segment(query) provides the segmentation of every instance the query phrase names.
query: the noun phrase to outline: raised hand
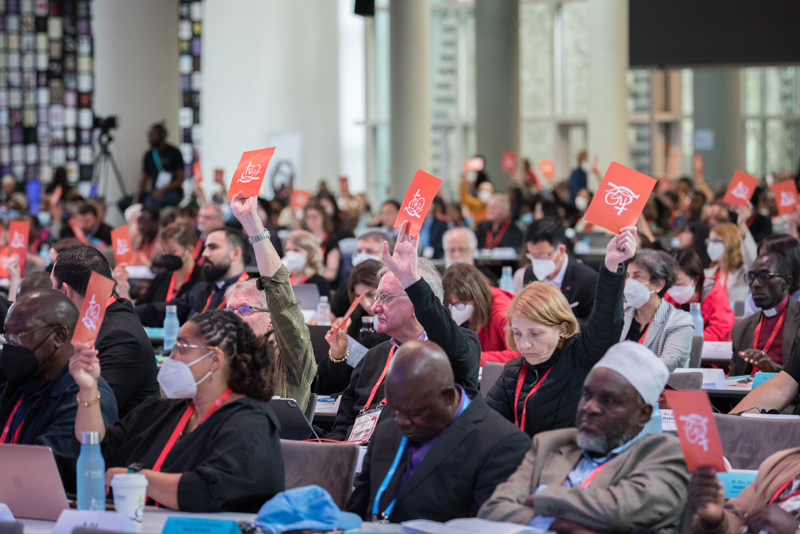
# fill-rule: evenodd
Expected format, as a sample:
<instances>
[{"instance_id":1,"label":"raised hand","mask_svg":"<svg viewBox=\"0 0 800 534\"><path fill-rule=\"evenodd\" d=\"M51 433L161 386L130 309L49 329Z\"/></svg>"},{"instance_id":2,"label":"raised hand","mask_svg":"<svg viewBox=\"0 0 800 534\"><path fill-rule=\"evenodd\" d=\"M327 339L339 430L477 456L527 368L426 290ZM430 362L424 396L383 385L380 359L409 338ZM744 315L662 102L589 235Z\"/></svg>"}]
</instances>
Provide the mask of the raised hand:
<instances>
[{"instance_id":1,"label":"raised hand","mask_svg":"<svg viewBox=\"0 0 800 534\"><path fill-rule=\"evenodd\" d=\"M348 338L344 331L339 330L338 325L336 325L326 334L325 338L330 346L330 356L335 359L339 360L345 356L348 345Z\"/></svg>"},{"instance_id":2,"label":"raised hand","mask_svg":"<svg viewBox=\"0 0 800 534\"><path fill-rule=\"evenodd\" d=\"M100 375L100 363L97 357L98 351L91 346L86 344L77 343L73 345L74 353L69 362L69 371L76 383L82 391L94 390L97 386L97 382ZM88 402L93 399L87 399Z\"/></svg>"},{"instance_id":3,"label":"raised hand","mask_svg":"<svg viewBox=\"0 0 800 534\"><path fill-rule=\"evenodd\" d=\"M700 467L695 470L688 486L688 494L687 503L699 518L706 523L712 525L718 524L723 518L723 508L725 500L723 486L716 476L715 470L707 467Z\"/></svg>"},{"instance_id":4,"label":"raised hand","mask_svg":"<svg viewBox=\"0 0 800 534\"><path fill-rule=\"evenodd\" d=\"M630 226L622 229L620 233L609 242L605 258L605 264L607 269L612 272L616 272L618 265L632 258L635 254L637 250L637 230L635 226Z\"/></svg>"},{"instance_id":5,"label":"raised hand","mask_svg":"<svg viewBox=\"0 0 800 534\"><path fill-rule=\"evenodd\" d=\"M230 203L230 207L232 212L242 225L244 229L251 237L260 233L263 231L263 226L257 214L257 197L242 198L244 194L240 191L233 198Z\"/></svg>"},{"instance_id":6,"label":"raised hand","mask_svg":"<svg viewBox=\"0 0 800 534\"><path fill-rule=\"evenodd\" d=\"M21 271L20 258L18 254L14 254L10 256L7 266L7 271L8 269L10 283L19 282L21 279Z\"/></svg>"},{"instance_id":7,"label":"raised hand","mask_svg":"<svg viewBox=\"0 0 800 534\"><path fill-rule=\"evenodd\" d=\"M389 250L388 243L383 243L382 255L384 263L389 269L398 279L404 289L412 285L421 278L418 267L418 239L407 234L409 222L405 220L401 226L394 250L394 254L389 254Z\"/></svg>"}]
</instances>

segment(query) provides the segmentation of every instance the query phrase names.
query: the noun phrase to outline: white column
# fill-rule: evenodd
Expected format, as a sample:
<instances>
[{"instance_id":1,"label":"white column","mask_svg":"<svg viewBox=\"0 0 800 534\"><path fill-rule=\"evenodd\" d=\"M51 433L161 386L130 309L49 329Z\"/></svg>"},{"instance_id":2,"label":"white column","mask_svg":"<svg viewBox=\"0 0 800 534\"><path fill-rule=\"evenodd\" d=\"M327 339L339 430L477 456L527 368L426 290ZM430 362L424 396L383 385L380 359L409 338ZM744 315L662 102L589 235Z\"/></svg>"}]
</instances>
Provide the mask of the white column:
<instances>
[{"instance_id":1,"label":"white column","mask_svg":"<svg viewBox=\"0 0 800 534\"><path fill-rule=\"evenodd\" d=\"M391 143L391 195L398 200L402 200L417 169L429 171L430 159L429 62L429 24L430 10L427 0L396 0L390 3L390 104L391 124L390 129Z\"/></svg>"}]
</instances>

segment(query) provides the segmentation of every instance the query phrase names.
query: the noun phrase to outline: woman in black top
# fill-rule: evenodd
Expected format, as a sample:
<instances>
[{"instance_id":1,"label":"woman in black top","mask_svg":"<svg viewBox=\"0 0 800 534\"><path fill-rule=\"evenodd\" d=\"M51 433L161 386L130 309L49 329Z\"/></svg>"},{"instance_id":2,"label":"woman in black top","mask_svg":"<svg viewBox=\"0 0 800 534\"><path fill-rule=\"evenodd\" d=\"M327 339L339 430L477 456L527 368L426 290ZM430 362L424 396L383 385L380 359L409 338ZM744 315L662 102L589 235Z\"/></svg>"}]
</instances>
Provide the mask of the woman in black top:
<instances>
[{"instance_id":1,"label":"woman in black top","mask_svg":"<svg viewBox=\"0 0 800 534\"><path fill-rule=\"evenodd\" d=\"M250 328L233 312L213 311L193 317L181 328L170 359L165 361L159 372L159 382L169 399L151 398L108 429L104 425L98 401L97 380L101 373L96 351L84 345L75 344L75 354L70 361L70 371L80 389L74 436L91 431L99 432L107 469L106 484L115 474L128 472L129 466L145 475L148 481L147 496L165 507L188 512L257 512L262 504L284 489L284 472L276 417L267 404L272 396L274 386L275 358L266 336L256 337Z\"/></svg>"},{"instance_id":2,"label":"woman in black top","mask_svg":"<svg viewBox=\"0 0 800 534\"><path fill-rule=\"evenodd\" d=\"M600 267L594 308L582 332L578 332L578 324L565 297L554 285L544 282L531 282L514 299L508 309L508 323L507 340L509 348L521 352L522 356L506 363L503 372L488 394L487 402L526 433L532 436L539 432L573 426L584 380L593 366L620 337L623 326L623 291L625 279L625 262L634 256L636 249L636 227L627 227L609 243L604 264Z\"/></svg>"}]
</instances>

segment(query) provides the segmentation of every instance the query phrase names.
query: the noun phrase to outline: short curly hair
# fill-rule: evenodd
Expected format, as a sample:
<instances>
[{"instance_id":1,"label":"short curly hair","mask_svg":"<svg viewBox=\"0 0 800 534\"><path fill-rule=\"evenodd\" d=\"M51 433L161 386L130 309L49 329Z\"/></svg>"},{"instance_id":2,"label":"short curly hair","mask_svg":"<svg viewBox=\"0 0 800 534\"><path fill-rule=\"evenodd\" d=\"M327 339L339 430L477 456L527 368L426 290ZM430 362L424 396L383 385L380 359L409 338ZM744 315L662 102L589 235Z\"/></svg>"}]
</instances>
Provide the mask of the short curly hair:
<instances>
[{"instance_id":1,"label":"short curly hair","mask_svg":"<svg viewBox=\"0 0 800 534\"><path fill-rule=\"evenodd\" d=\"M275 386L276 360L273 347L268 336L256 336L248 325L234 313L217 310L194 316L189 322L195 323L209 346L216 346L225 354L229 361L229 376L228 385L233 392L267 402L272 398Z\"/></svg>"}]
</instances>

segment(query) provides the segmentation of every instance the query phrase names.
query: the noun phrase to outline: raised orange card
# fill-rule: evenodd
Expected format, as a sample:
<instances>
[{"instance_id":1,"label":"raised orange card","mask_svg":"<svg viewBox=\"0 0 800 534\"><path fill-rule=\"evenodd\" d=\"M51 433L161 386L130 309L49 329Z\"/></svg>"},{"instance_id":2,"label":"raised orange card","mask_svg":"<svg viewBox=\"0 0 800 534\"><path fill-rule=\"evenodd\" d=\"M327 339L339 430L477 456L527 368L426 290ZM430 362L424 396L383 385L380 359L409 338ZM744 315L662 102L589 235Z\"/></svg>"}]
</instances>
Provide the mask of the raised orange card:
<instances>
[{"instance_id":1,"label":"raised orange card","mask_svg":"<svg viewBox=\"0 0 800 534\"><path fill-rule=\"evenodd\" d=\"M684 454L688 470L693 471L698 467L711 467L721 472L726 471L723 456L722 446L707 394L701 390L665 391L663 392L673 411L681 446Z\"/></svg>"},{"instance_id":2,"label":"raised orange card","mask_svg":"<svg viewBox=\"0 0 800 534\"><path fill-rule=\"evenodd\" d=\"M635 225L656 183L655 179L612 161L583 219L615 233L619 233L622 228Z\"/></svg>"},{"instance_id":3,"label":"raised orange card","mask_svg":"<svg viewBox=\"0 0 800 534\"><path fill-rule=\"evenodd\" d=\"M483 170L484 164L482 157L475 157L469 159L465 161L464 167L464 171L473 172L479 172Z\"/></svg>"},{"instance_id":4,"label":"raised orange card","mask_svg":"<svg viewBox=\"0 0 800 534\"><path fill-rule=\"evenodd\" d=\"M56 207L62 195L63 190L62 185L58 184L55 189L51 196L50 203L50 208L52 209Z\"/></svg>"},{"instance_id":5,"label":"raised orange card","mask_svg":"<svg viewBox=\"0 0 800 534\"><path fill-rule=\"evenodd\" d=\"M433 200L442 182L443 181L421 170L418 170L415 175L402 203L400 210L394 224L394 228L399 229L404 221L409 221L408 230L408 235L414 237L418 236L422 225Z\"/></svg>"},{"instance_id":6,"label":"raised orange card","mask_svg":"<svg viewBox=\"0 0 800 534\"><path fill-rule=\"evenodd\" d=\"M357 306L361 301L365 293L363 293L355 299L343 317L341 322L339 326L339 330L344 331L347 327L347 321Z\"/></svg>"},{"instance_id":7,"label":"raised orange card","mask_svg":"<svg viewBox=\"0 0 800 534\"><path fill-rule=\"evenodd\" d=\"M203 180L201 165L199 161L196 161L192 166L192 171L194 179L197 184L201 184Z\"/></svg>"},{"instance_id":8,"label":"raised orange card","mask_svg":"<svg viewBox=\"0 0 800 534\"><path fill-rule=\"evenodd\" d=\"M701 154L696 154L693 158L693 164L694 170L696 174L702 174L704 170L703 158Z\"/></svg>"},{"instance_id":9,"label":"raised orange card","mask_svg":"<svg viewBox=\"0 0 800 534\"><path fill-rule=\"evenodd\" d=\"M290 207L294 209L304 209L310 200L311 195L310 191L306 190L297 189L293 189L290 194Z\"/></svg>"},{"instance_id":10,"label":"raised orange card","mask_svg":"<svg viewBox=\"0 0 800 534\"><path fill-rule=\"evenodd\" d=\"M9 278L8 265L11 258L8 247L4 246L0 248L0 278L6 279Z\"/></svg>"},{"instance_id":11,"label":"raised orange card","mask_svg":"<svg viewBox=\"0 0 800 534\"><path fill-rule=\"evenodd\" d=\"M132 264L133 256L128 225L124 225L111 231L111 237L115 260L116 265L124 263L128 264Z\"/></svg>"},{"instance_id":12,"label":"raised orange card","mask_svg":"<svg viewBox=\"0 0 800 534\"><path fill-rule=\"evenodd\" d=\"M339 186L340 194L343 195L349 195L349 181L347 176L340 176L339 179Z\"/></svg>"},{"instance_id":13,"label":"raised orange card","mask_svg":"<svg viewBox=\"0 0 800 534\"><path fill-rule=\"evenodd\" d=\"M757 185L758 179L742 171L736 170L724 197L723 201L728 204L734 206L743 206L748 204L753 195Z\"/></svg>"},{"instance_id":14,"label":"raised orange card","mask_svg":"<svg viewBox=\"0 0 800 534\"><path fill-rule=\"evenodd\" d=\"M517 163L517 154L514 152L506 151L502 153L501 165L501 169L503 172L512 173L516 171Z\"/></svg>"},{"instance_id":15,"label":"raised orange card","mask_svg":"<svg viewBox=\"0 0 800 534\"><path fill-rule=\"evenodd\" d=\"M80 343L93 345L97 337L105 312L106 308L114 286L114 281L103 276L93 271L89 281L75 331L71 340L71 344Z\"/></svg>"},{"instance_id":16,"label":"raised orange card","mask_svg":"<svg viewBox=\"0 0 800 534\"><path fill-rule=\"evenodd\" d=\"M30 221L11 221L9 224L9 255L17 254L19 256L21 277L24 276L24 272L25 260L28 252L28 248L30 225Z\"/></svg>"},{"instance_id":17,"label":"raised orange card","mask_svg":"<svg viewBox=\"0 0 800 534\"><path fill-rule=\"evenodd\" d=\"M75 237L77 239L82 243L88 245L89 243L83 231L80 227L77 222L73 217L68 220L68 224L72 230Z\"/></svg>"},{"instance_id":18,"label":"raised orange card","mask_svg":"<svg viewBox=\"0 0 800 534\"><path fill-rule=\"evenodd\" d=\"M775 197L778 213L781 215L785 215L794 212L798 206L798 193L795 181L790 179L782 182L776 183L772 187Z\"/></svg>"},{"instance_id":19,"label":"raised orange card","mask_svg":"<svg viewBox=\"0 0 800 534\"><path fill-rule=\"evenodd\" d=\"M549 179L555 177L555 170L554 165L552 161L548 159L543 159L538 162L540 170L545 177Z\"/></svg>"},{"instance_id":20,"label":"raised orange card","mask_svg":"<svg viewBox=\"0 0 800 534\"><path fill-rule=\"evenodd\" d=\"M244 193L242 198L257 197L260 191L261 187L267 168L275 150L274 147L259 150L244 152L237 167L232 179L227 199L229 201L240 191Z\"/></svg>"},{"instance_id":21,"label":"raised orange card","mask_svg":"<svg viewBox=\"0 0 800 534\"><path fill-rule=\"evenodd\" d=\"M216 168L214 172L214 179L215 183L216 183L223 186L224 188L224 173L223 169Z\"/></svg>"}]
</instances>

